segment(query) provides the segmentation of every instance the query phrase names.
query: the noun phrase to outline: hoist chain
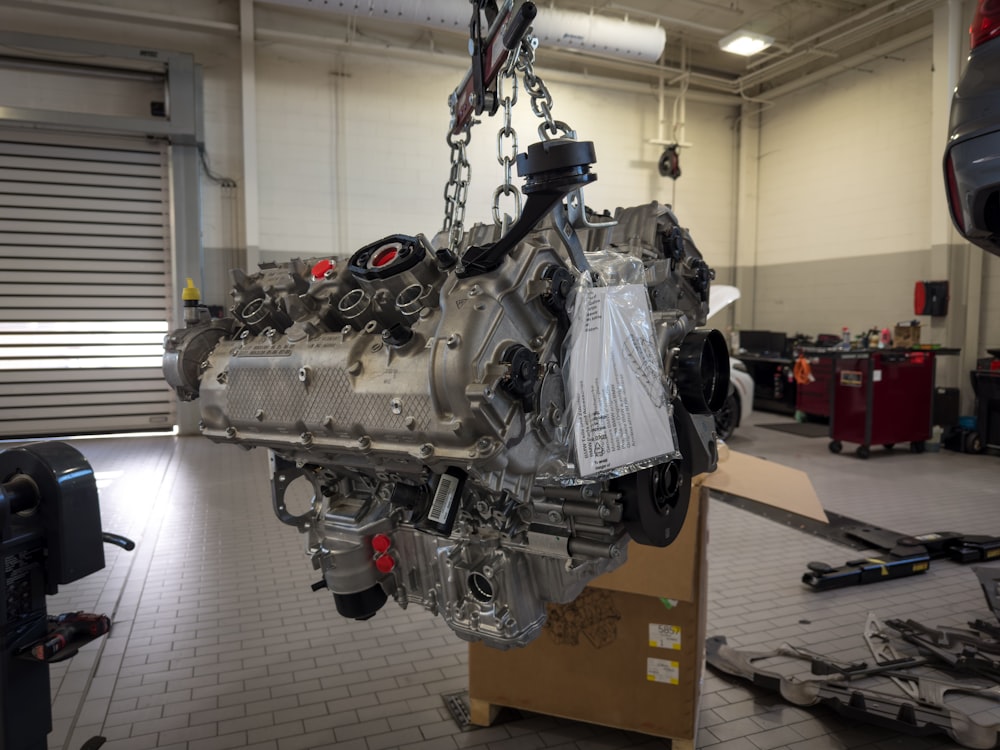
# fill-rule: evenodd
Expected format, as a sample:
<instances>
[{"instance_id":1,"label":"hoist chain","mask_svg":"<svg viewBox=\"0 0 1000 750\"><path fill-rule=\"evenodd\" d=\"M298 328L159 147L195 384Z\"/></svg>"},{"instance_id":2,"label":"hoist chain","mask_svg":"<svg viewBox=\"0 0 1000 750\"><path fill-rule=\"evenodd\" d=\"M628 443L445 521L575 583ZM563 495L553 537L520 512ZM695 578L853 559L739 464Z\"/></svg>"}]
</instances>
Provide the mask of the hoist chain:
<instances>
[{"instance_id":1,"label":"hoist chain","mask_svg":"<svg viewBox=\"0 0 1000 750\"><path fill-rule=\"evenodd\" d=\"M497 135L497 158L504 171L503 181L494 191L492 208L494 221L502 226L504 222L500 204L502 196L513 196L514 222L520 218L522 206L521 191L513 184L512 171L518 152L518 136L512 124L512 110L518 99L517 73L522 73L525 88L531 99L531 109L542 121L538 128L539 138L544 141L563 137L575 139L576 134L565 122L554 119L551 111L553 104L552 97L545 84L534 72L534 61L537 38L526 36L515 54L511 54L507 63L497 79L497 99L503 112L503 123ZM467 146L471 139L471 127L477 121L470 119L463 130L457 135L449 132L447 142L450 148L451 171L445 189L445 216L443 230L448 236L449 249L457 254L464 231L464 221L471 171L467 155Z\"/></svg>"},{"instance_id":2,"label":"hoist chain","mask_svg":"<svg viewBox=\"0 0 1000 750\"><path fill-rule=\"evenodd\" d=\"M543 81L535 74L533 69L537 39L531 38L523 40L520 52L517 58L517 67L523 74L525 88L531 99L531 108L534 114L543 120L538 129L539 139L544 140L551 140L561 137L575 138L575 132L564 122L553 118L551 111L553 104L552 96Z\"/></svg>"},{"instance_id":3,"label":"hoist chain","mask_svg":"<svg viewBox=\"0 0 1000 750\"><path fill-rule=\"evenodd\" d=\"M471 131L472 119L458 135L449 132L446 140L450 148L450 174L444 190L445 206L445 216L442 230L448 234L448 246L453 253L457 253L464 231L464 221L468 192L471 176L471 169L467 154L467 146L471 139Z\"/></svg>"},{"instance_id":4,"label":"hoist chain","mask_svg":"<svg viewBox=\"0 0 1000 750\"><path fill-rule=\"evenodd\" d=\"M512 109L518 99L518 83L515 71L517 56L512 54L497 81L497 97L503 113L503 123L497 134L497 158L504 171L503 183L495 189L493 196L493 218L497 225L503 226L503 214L500 207L501 195L506 196L513 195L514 206L513 221L516 222L520 218L522 203L520 190L513 184L512 169L518 154L518 139L516 131L512 125ZM509 85L511 93L504 91ZM510 144L505 149L505 140Z\"/></svg>"}]
</instances>

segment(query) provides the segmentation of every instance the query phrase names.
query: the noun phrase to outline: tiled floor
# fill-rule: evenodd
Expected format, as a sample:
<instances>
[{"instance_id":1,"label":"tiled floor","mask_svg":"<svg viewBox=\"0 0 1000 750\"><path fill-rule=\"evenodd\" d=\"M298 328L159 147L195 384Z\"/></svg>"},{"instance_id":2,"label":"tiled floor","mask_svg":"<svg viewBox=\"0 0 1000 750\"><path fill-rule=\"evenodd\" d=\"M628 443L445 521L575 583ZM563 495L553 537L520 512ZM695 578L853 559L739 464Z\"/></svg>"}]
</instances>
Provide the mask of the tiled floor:
<instances>
[{"instance_id":1,"label":"tiled floor","mask_svg":"<svg viewBox=\"0 0 1000 750\"><path fill-rule=\"evenodd\" d=\"M216 446L200 438L130 438L76 442L99 474L104 528L133 537L139 543L133 554L107 547L107 569L64 589L50 603L50 611L81 609L115 614L113 633L52 670L54 730L49 737L49 749L78 750L91 736L106 736L105 750L253 748L257 750L424 748L668 748L667 740L537 716L461 733L443 707L441 695L466 687L466 647L440 620L413 608L403 611L390 602L375 618L362 624L339 618L328 595L309 590L315 577L296 531L277 522L270 511L265 453ZM710 509L708 634L725 634L733 645L765 650L785 641L846 658L866 658L860 634L869 609L883 617L914 618L931 625L958 625L989 613L971 570L942 562L922 577L816 594L798 582L808 560L841 563L857 554L714 500ZM826 508L905 532L951 530L1000 534L1000 458L943 453L874 452L868 462L828 452L826 439L797 437L757 426L782 418L760 413L731 440L732 448L807 470ZM790 707L771 695L706 672L697 747L718 750L930 750L959 747L945 739L915 739L841 720L829 712Z\"/></svg>"}]
</instances>

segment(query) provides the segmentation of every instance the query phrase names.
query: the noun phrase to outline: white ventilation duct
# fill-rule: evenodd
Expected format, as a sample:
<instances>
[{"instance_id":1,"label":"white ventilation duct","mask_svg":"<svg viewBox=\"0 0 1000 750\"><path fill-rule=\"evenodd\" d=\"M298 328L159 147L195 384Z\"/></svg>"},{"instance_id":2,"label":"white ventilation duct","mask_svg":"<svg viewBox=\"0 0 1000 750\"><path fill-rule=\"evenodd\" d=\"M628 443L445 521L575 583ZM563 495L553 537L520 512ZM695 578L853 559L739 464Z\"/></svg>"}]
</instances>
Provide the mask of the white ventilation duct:
<instances>
[{"instance_id":1,"label":"white ventilation duct","mask_svg":"<svg viewBox=\"0 0 1000 750\"><path fill-rule=\"evenodd\" d=\"M542 46L551 46L581 50L607 56L654 63L659 60L666 42L666 33L664 28L611 17L540 7L532 27Z\"/></svg>"},{"instance_id":2,"label":"white ventilation duct","mask_svg":"<svg viewBox=\"0 0 1000 750\"><path fill-rule=\"evenodd\" d=\"M655 63L662 53L666 39L665 30L661 27L591 14L540 7L532 27L542 46L581 50L605 56ZM457 0L266 0L268 3L316 10L337 14L391 21L467 34L471 12L471 4Z\"/></svg>"}]
</instances>

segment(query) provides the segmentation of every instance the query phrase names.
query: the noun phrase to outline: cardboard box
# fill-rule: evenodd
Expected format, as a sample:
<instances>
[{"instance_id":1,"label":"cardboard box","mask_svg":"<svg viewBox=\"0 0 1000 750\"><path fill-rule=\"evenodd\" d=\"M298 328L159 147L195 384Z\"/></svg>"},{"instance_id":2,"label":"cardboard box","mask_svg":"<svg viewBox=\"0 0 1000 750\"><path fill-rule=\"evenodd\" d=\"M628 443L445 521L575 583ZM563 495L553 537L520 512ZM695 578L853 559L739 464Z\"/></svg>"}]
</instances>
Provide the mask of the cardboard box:
<instances>
[{"instance_id":1,"label":"cardboard box","mask_svg":"<svg viewBox=\"0 0 1000 750\"><path fill-rule=\"evenodd\" d=\"M894 348L911 348L920 344L920 325L918 321L916 324L898 324L894 326L893 341Z\"/></svg>"},{"instance_id":2,"label":"cardboard box","mask_svg":"<svg viewBox=\"0 0 1000 750\"><path fill-rule=\"evenodd\" d=\"M673 750L693 750L697 729L705 635L709 487L826 522L825 513L805 472L722 448L717 472L696 479L686 521L676 540L665 549L630 543L627 563L593 581L574 603L549 606L549 618L539 638L521 649L500 651L475 643L469 649L469 694L472 723L489 726L501 707L510 707L674 739Z\"/></svg>"},{"instance_id":3,"label":"cardboard box","mask_svg":"<svg viewBox=\"0 0 1000 750\"><path fill-rule=\"evenodd\" d=\"M593 581L575 602L564 605L549 605L549 617L541 636L524 648L502 651L472 643L469 654L469 696L473 723L490 725L499 706L506 706L660 736L693 741L696 729L705 634L706 537L707 489L693 490L686 523L674 543L664 549L630 543L627 563Z\"/></svg>"}]
</instances>

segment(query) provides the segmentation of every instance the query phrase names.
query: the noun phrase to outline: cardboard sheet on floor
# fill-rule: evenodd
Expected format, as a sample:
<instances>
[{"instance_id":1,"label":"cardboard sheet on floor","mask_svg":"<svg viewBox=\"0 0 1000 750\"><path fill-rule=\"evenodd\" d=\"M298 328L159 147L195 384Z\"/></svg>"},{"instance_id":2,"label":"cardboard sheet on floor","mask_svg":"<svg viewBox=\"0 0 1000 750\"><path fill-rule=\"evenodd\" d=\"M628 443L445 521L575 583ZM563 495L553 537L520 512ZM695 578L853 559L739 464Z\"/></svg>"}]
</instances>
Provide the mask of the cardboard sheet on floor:
<instances>
[{"instance_id":1,"label":"cardboard sheet on floor","mask_svg":"<svg viewBox=\"0 0 1000 750\"><path fill-rule=\"evenodd\" d=\"M717 470L703 479L705 487L759 502L824 523L829 522L810 479L805 472L770 461L723 448L721 452Z\"/></svg>"}]
</instances>

